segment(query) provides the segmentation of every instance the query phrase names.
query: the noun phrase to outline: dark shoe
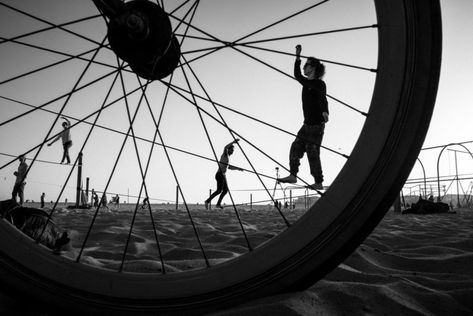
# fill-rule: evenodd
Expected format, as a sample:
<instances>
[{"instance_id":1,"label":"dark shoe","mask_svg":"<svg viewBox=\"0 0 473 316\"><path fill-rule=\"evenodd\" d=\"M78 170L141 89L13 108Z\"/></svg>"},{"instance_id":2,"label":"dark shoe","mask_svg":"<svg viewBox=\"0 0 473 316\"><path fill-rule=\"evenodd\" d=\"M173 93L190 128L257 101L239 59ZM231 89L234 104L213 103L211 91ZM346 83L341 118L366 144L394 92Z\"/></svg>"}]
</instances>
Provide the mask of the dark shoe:
<instances>
[{"instance_id":1,"label":"dark shoe","mask_svg":"<svg viewBox=\"0 0 473 316\"><path fill-rule=\"evenodd\" d=\"M220 209L224 209L222 208L224 207L219 204L218 203L215 207Z\"/></svg>"},{"instance_id":2,"label":"dark shoe","mask_svg":"<svg viewBox=\"0 0 473 316\"><path fill-rule=\"evenodd\" d=\"M276 180L280 183L289 183L293 184L297 182L297 177L295 175L291 174L288 176L283 178L279 178Z\"/></svg>"}]
</instances>

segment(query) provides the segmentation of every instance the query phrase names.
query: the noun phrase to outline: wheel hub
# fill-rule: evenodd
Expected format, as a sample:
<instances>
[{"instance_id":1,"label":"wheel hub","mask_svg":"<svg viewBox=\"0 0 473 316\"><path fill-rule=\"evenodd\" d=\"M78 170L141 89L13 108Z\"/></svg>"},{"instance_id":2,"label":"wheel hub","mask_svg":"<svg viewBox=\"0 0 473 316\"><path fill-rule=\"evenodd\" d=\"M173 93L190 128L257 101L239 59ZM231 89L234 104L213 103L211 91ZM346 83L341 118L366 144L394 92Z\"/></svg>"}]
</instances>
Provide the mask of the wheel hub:
<instances>
[{"instance_id":1,"label":"wheel hub","mask_svg":"<svg viewBox=\"0 0 473 316\"><path fill-rule=\"evenodd\" d=\"M155 3L145 0L135 0L124 3L120 1L100 1L99 9L101 5L108 7L102 12L111 20L108 24L108 37L111 48L119 57L128 63L133 71L138 75L143 78L151 80L161 79L171 74L177 66L180 58L180 49L178 41L173 34L171 24L168 16L164 10Z\"/></svg>"}]
</instances>

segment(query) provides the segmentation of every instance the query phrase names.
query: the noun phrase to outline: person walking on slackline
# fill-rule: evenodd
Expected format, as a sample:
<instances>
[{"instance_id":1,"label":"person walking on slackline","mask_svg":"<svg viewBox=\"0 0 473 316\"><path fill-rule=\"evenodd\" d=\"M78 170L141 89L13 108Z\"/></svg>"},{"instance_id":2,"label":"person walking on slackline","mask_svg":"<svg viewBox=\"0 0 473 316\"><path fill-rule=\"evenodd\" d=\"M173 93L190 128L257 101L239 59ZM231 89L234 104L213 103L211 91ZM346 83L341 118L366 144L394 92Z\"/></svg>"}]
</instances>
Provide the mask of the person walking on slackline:
<instances>
[{"instance_id":1,"label":"person walking on slackline","mask_svg":"<svg viewBox=\"0 0 473 316\"><path fill-rule=\"evenodd\" d=\"M239 139L235 139L234 141L230 143L225 146L218 165L218 169L216 173L215 178L217 182L217 188L215 192L205 201L205 208L208 209L211 201L214 197L220 194L220 196L217 202L216 207L222 209L221 202L223 198L228 192L228 188L227 184L226 175L227 168L231 170L236 170L243 171L243 169L229 164L229 156L233 155L234 149L234 143L238 143Z\"/></svg>"},{"instance_id":2,"label":"person walking on slackline","mask_svg":"<svg viewBox=\"0 0 473 316\"><path fill-rule=\"evenodd\" d=\"M301 63L300 55L302 49L301 45L296 45L296 58L294 66L294 74L295 78L302 86L302 105L304 117L304 122L291 146L289 156L289 165L290 175L276 180L281 183L296 183L301 158L307 153L311 174L314 178L315 183L307 187L318 191L323 189L323 175L320 158L320 149L324 133L325 125L328 121L329 117L328 104L326 96L326 87L325 83L322 79L325 73L325 66L317 59L313 57L308 57L303 69L305 77L301 73L300 67Z\"/></svg>"}]
</instances>

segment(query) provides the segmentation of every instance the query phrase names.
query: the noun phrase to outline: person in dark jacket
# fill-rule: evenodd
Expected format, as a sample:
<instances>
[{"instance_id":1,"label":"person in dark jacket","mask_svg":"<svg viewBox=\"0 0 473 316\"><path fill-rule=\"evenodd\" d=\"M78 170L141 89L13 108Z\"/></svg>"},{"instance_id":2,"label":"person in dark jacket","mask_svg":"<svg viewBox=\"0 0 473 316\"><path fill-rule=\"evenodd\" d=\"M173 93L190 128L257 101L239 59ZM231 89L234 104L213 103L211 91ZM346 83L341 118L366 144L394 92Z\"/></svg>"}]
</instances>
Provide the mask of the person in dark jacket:
<instances>
[{"instance_id":1,"label":"person in dark jacket","mask_svg":"<svg viewBox=\"0 0 473 316\"><path fill-rule=\"evenodd\" d=\"M304 74L303 76L300 69L301 63L300 54L302 49L301 45L296 45L296 58L294 66L294 77L302 86L302 103L304 118L304 122L291 146L289 156L289 165L290 175L286 177L277 179L282 183L296 183L301 159L306 152L307 154L311 174L314 178L315 183L308 187L319 191L323 189L323 175L320 158L320 149L324 133L325 125L328 122L329 116L328 104L326 96L326 87L325 83L322 79L325 73L325 66L317 59L313 57L308 58L303 68Z\"/></svg>"}]
</instances>

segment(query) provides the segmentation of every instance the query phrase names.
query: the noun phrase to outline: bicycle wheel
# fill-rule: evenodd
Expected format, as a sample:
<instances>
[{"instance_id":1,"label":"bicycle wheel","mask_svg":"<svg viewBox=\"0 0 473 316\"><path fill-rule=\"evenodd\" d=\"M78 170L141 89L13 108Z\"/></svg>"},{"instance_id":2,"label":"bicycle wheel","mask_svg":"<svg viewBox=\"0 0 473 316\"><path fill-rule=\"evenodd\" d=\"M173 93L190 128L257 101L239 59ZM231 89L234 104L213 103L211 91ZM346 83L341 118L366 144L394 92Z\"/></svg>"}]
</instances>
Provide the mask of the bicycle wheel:
<instances>
[{"instance_id":1,"label":"bicycle wheel","mask_svg":"<svg viewBox=\"0 0 473 316\"><path fill-rule=\"evenodd\" d=\"M440 67L441 43L440 7L438 1L403 1L375 0L378 40L377 65L371 102L353 150L329 188L306 213L276 236L239 256L215 265L207 263L204 268L176 273L134 273L101 269L59 256L55 256L7 223L0 223L0 278L3 283L19 292L64 309L74 306L85 312L201 313L259 297L303 289L317 281L346 258L366 237L381 219L400 190L414 163L427 131L435 100ZM157 47L145 44L135 56L123 42L107 45L106 36L109 16L126 9L122 1L95 1L99 10L92 3L81 4L73 10L63 3L66 21L49 22L40 18L60 8L62 2L50 1L50 8L36 2L19 9L18 3L2 1L3 9L20 17L2 38L4 49L13 51L9 58L23 62L21 46L63 55L69 61L85 61L87 66L96 66L94 76L84 71L77 81L58 74L53 66L41 66L48 63L61 67L65 75L75 69L60 61L41 57L31 61L38 66L18 72L8 67L1 91L4 102L16 102L21 94L23 103L42 104L24 113L10 115L1 124L3 134L21 130L26 118L46 107L56 115L52 125L41 129L48 131L46 137L33 140L36 159L46 141L53 137L51 131L69 100L77 96L88 98L92 94L105 94L101 89L91 87L93 82L114 73L120 95L125 96L134 89L125 85L128 80L135 80L135 90L142 92L135 100L137 113L140 102L158 92L146 91L151 82L162 85L161 98L170 90L195 106L204 94L211 105L216 105L196 77L191 78L192 70L180 78L187 88L184 92L165 78L190 64L208 58L210 51L235 50L244 58L251 57L237 46L248 48L255 43L242 40L268 29L262 28L236 41L211 34L195 26L192 19L199 14L199 1L191 3L190 9L168 25L168 17L175 18L183 8L179 4L168 11L166 1L146 2L146 8L137 15L156 9L161 20L151 22L171 29L179 23L186 27L179 33L157 34L166 45ZM42 46L41 38L25 43L24 39L38 33L26 27L22 18L48 24L39 33L68 33L68 37L59 43L47 39ZM126 129L118 133L134 138L136 151L141 152L136 142L140 130L132 128L135 118L127 106L128 113L123 113ZM68 90L44 101L43 73L52 80L45 86L54 85ZM164 142L166 135L156 128L152 145L159 135L164 160L179 160L166 152L173 148ZM184 40L218 43L216 47L184 47ZM244 135L228 125L224 119L211 117L237 138ZM268 72L279 70L258 58L249 58L257 61ZM305 12L331 2L310 2L308 8L297 12ZM72 41L79 41L83 53L69 51ZM74 107L79 112L98 114L84 105ZM274 19L268 28L278 25L296 15L292 14L286 19ZM139 179L144 180L147 169L139 162ZM134 28L148 18L129 21ZM169 121L170 134L176 134L175 123ZM185 33L192 28L203 36ZM81 78L87 78L90 84L80 85ZM199 106L198 115L209 113ZM139 26L136 37L145 36ZM155 54L167 60L161 65ZM80 24L78 29L70 30L69 25ZM115 85L109 83L109 92L113 94ZM214 28L232 22L220 21ZM12 146L11 152L26 151ZM82 36L89 32L96 32L96 36ZM105 136L97 145L108 143ZM215 35L226 30L215 28ZM212 14L212 5L207 5L208 13ZM229 61L223 57L222 68ZM170 173L177 174L171 164ZM141 1L125 2L140 5ZM136 79L136 73L146 80ZM147 190L140 181L141 190ZM85 17L82 21L76 13ZM106 53L98 53L103 47ZM112 37L109 24L108 35ZM8 18L5 23L14 23ZM269 41L267 37L258 41ZM271 52L267 46L263 51ZM299 33L298 37L309 36Z\"/></svg>"}]
</instances>

